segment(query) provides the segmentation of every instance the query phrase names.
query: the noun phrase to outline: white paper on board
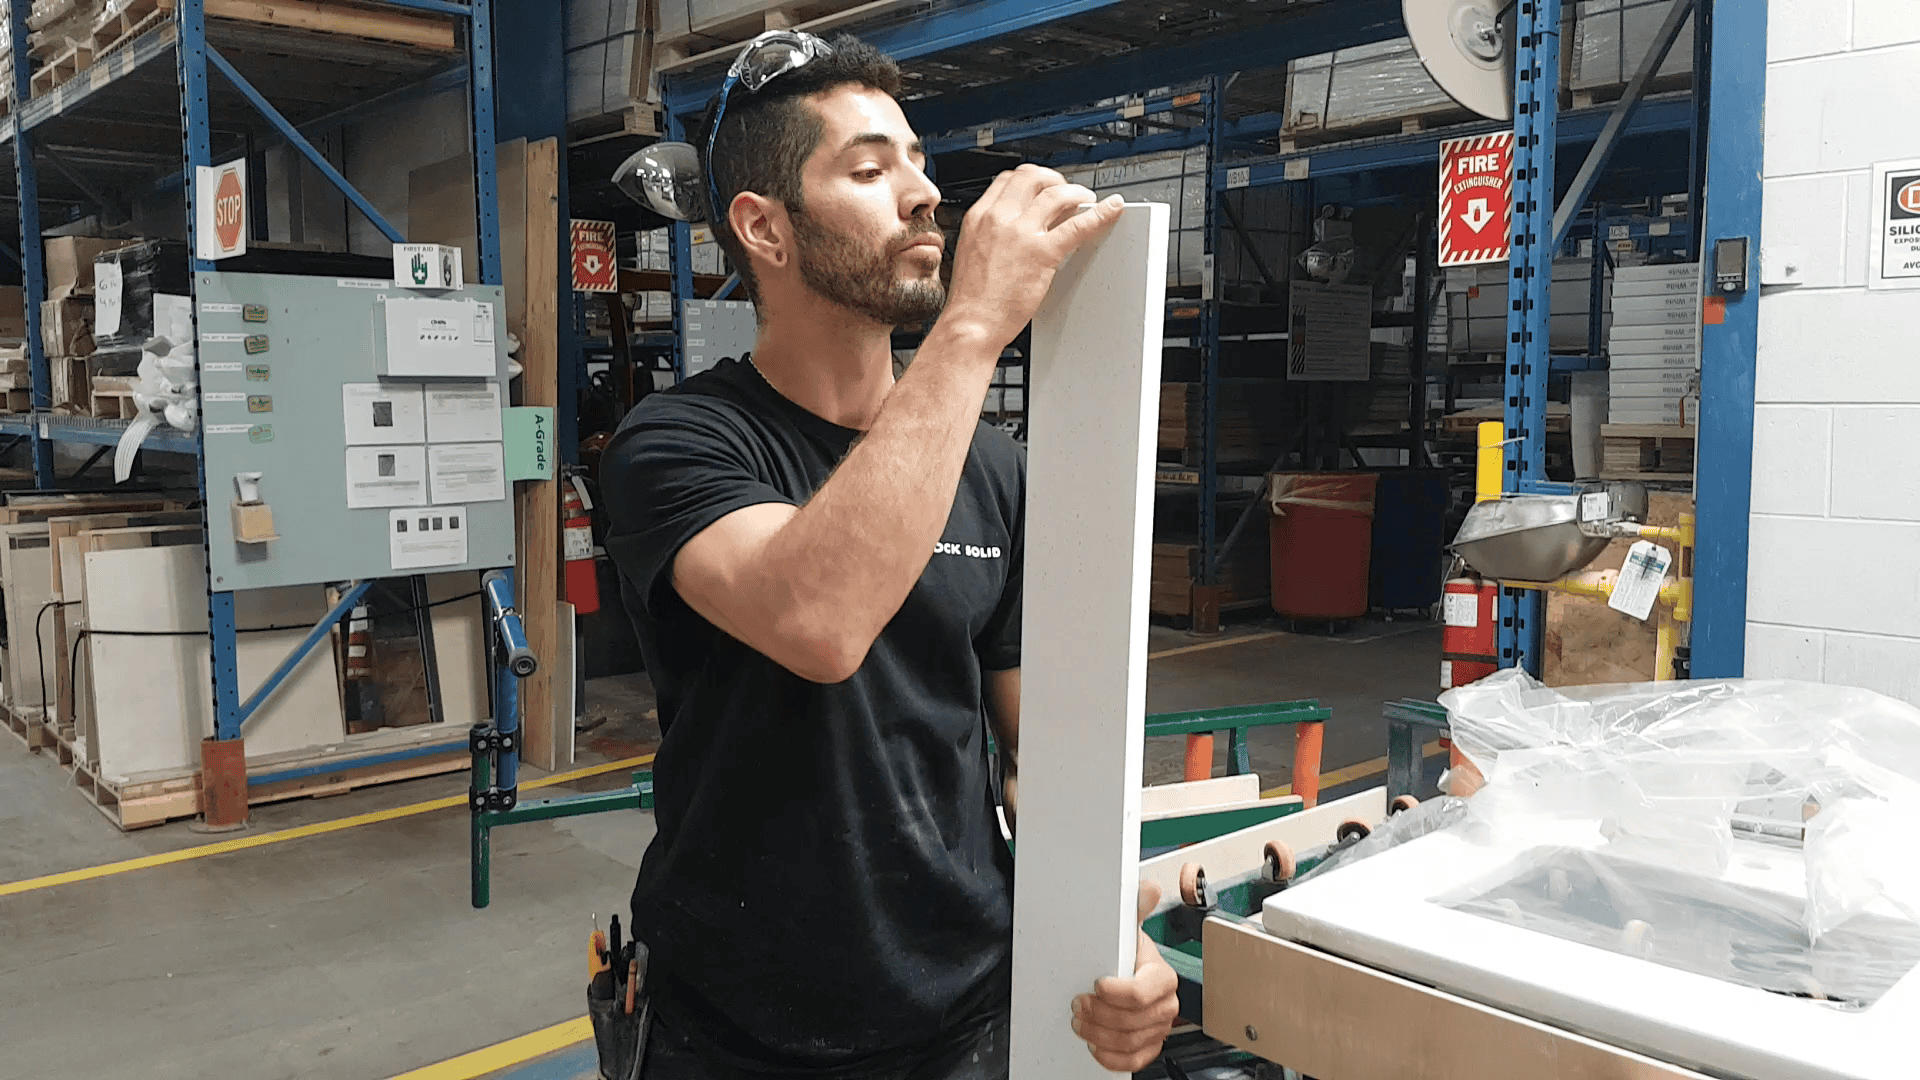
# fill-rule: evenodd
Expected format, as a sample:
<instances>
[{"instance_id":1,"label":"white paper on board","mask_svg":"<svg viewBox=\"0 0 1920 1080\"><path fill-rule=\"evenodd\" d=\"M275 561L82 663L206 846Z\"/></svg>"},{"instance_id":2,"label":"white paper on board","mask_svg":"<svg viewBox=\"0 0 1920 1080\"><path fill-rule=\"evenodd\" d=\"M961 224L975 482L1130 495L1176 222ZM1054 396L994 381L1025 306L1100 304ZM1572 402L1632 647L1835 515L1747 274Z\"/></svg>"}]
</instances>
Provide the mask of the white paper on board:
<instances>
[{"instance_id":1,"label":"white paper on board","mask_svg":"<svg viewBox=\"0 0 1920 1080\"><path fill-rule=\"evenodd\" d=\"M392 569L399 570L461 565L467 561L467 515L463 506L391 510L389 516L390 562Z\"/></svg>"},{"instance_id":2,"label":"white paper on board","mask_svg":"<svg viewBox=\"0 0 1920 1080\"><path fill-rule=\"evenodd\" d=\"M423 396L420 384L348 383L342 387L345 443L351 445L411 444L426 442Z\"/></svg>"},{"instance_id":3,"label":"white paper on board","mask_svg":"<svg viewBox=\"0 0 1920 1080\"><path fill-rule=\"evenodd\" d=\"M428 501L425 447L414 446L368 446L348 447L345 452L345 469L348 508L357 509L426 506Z\"/></svg>"},{"instance_id":4,"label":"white paper on board","mask_svg":"<svg viewBox=\"0 0 1920 1080\"><path fill-rule=\"evenodd\" d=\"M500 389L498 381L484 381L439 383L426 386L424 391L428 442L439 443L502 441L502 426Z\"/></svg>"},{"instance_id":5,"label":"white paper on board","mask_svg":"<svg viewBox=\"0 0 1920 1080\"><path fill-rule=\"evenodd\" d=\"M123 271L118 261L108 260L95 263L95 335L102 337L118 334L121 326L123 305Z\"/></svg>"},{"instance_id":6,"label":"white paper on board","mask_svg":"<svg viewBox=\"0 0 1920 1080\"><path fill-rule=\"evenodd\" d=\"M427 454L432 500L436 505L501 501L507 497L502 444L498 442L439 444L428 447Z\"/></svg>"}]
</instances>

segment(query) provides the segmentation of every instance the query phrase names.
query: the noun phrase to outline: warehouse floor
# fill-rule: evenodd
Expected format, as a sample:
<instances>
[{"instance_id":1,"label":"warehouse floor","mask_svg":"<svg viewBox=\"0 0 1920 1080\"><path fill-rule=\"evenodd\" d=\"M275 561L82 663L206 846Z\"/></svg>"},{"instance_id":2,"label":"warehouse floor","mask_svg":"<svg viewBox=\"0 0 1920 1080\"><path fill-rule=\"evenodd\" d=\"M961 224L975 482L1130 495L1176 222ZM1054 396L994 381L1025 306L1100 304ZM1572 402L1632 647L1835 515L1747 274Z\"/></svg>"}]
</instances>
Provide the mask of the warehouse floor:
<instances>
[{"instance_id":1,"label":"warehouse floor","mask_svg":"<svg viewBox=\"0 0 1920 1080\"><path fill-rule=\"evenodd\" d=\"M494 833L493 907L481 912L468 906L467 816L458 809L417 809L417 804L464 791L463 774L428 778L329 798L255 807L250 836L395 808L416 811L340 830L76 881L38 884L8 894L7 883L214 843L182 823L121 835L76 792L53 765L0 740L0 1075L0 1080L194 1080L215 1075L265 1080L375 1080L407 1072L580 1016L588 920L622 909L652 824L649 815L610 814L505 828ZM1147 707L1154 712L1315 697L1331 706L1323 768L1335 774L1331 792L1377 783L1384 746L1381 701L1435 693L1440 630L1429 623L1366 623L1342 637L1314 637L1245 624L1212 641L1155 628ZM647 730L639 718L645 680L628 678L591 685L580 765L646 752ZM1280 728L1255 736L1252 758L1267 787L1286 783L1291 734ZM1174 739L1153 741L1146 756L1149 783L1179 779L1183 749ZM613 772L544 792L622 786L628 776ZM503 1068L540 1051L497 1050L483 1067ZM440 1078L478 1075L476 1066L439 1072ZM520 1076L576 1075L529 1067Z\"/></svg>"}]
</instances>

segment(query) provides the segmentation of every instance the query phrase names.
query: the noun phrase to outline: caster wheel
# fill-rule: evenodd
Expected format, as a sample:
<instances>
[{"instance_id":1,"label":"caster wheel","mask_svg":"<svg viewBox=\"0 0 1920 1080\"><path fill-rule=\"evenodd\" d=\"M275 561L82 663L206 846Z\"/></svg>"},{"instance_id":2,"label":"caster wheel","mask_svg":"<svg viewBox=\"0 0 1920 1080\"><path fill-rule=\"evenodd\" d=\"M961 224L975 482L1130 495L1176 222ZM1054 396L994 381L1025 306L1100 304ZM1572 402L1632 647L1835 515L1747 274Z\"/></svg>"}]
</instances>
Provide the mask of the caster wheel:
<instances>
[{"instance_id":1,"label":"caster wheel","mask_svg":"<svg viewBox=\"0 0 1920 1080\"><path fill-rule=\"evenodd\" d=\"M1402 795L1393 799L1388 806L1388 812L1389 816L1415 809L1419 804L1419 800L1413 795Z\"/></svg>"},{"instance_id":2,"label":"caster wheel","mask_svg":"<svg viewBox=\"0 0 1920 1080\"><path fill-rule=\"evenodd\" d=\"M1180 895L1182 902L1188 906L1198 908L1207 906L1206 880L1204 871L1197 863L1187 863L1182 866L1180 874Z\"/></svg>"},{"instance_id":3,"label":"caster wheel","mask_svg":"<svg viewBox=\"0 0 1920 1080\"><path fill-rule=\"evenodd\" d=\"M1268 879L1274 883L1284 885L1290 883L1297 871L1297 860L1290 847L1281 841L1269 841L1264 848L1264 863Z\"/></svg>"},{"instance_id":4,"label":"caster wheel","mask_svg":"<svg viewBox=\"0 0 1920 1080\"><path fill-rule=\"evenodd\" d=\"M1337 839L1342 843L1347 843L1366 838L1371 834L1371 828L1363 822L1356 819L1349 819L1339 826L1336 833Z\"/></svg>"}]
</instances>

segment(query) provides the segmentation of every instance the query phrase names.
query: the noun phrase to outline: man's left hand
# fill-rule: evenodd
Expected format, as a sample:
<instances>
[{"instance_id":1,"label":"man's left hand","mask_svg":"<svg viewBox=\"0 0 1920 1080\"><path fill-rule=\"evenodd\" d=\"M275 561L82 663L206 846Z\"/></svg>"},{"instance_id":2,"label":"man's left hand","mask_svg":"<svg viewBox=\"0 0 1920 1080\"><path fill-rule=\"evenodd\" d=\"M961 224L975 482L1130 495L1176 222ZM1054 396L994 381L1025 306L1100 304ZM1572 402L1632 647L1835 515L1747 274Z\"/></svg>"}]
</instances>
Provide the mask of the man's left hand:
<instances>
[{"instance_id":1,"label":"man's left hand","mask_svg":"<svg viewBox=\"0 0 1920 1080\"><path fill-rule=\"evenodd\" d=\"M1143 930L1138 936L1136 967L1132 976L1102 978L1096 982L1093 993L1077 996L1072 1003L1072 1029L1087 1043L1095 1060L1106 1069L1126 1073L1140 1071L1156 1060L1178 1014L1177 976ZM1143 923L1160 901L1159 885L1143 881L1139 891L1138 918Z\"/></svg>"}]
</instances>

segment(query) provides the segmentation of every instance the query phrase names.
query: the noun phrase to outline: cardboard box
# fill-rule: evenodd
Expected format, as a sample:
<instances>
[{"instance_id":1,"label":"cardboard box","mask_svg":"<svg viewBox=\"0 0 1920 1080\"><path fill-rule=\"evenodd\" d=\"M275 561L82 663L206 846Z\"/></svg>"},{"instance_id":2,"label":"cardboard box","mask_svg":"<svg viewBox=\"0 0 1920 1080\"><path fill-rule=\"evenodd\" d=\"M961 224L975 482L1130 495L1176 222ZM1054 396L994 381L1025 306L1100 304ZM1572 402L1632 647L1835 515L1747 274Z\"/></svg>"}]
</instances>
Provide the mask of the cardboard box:
<instances>
[{"instance_id":1,"label":"cardboard box","mask_svg":"<svg viewBox=\"0 0 1920 1080\"><path fill-rule=\"evenodd\" d=\"M27 334L27 325L24 309L24 289L17 286L0 288L0 340L24 340Z\"/></svg>"},{"instance_id":2,"label":"cardboard box","mask_svg":"<svg viewBox=\"0 0 1920 1080\"><path fill-rule=\"evenodd\" d=\"M90 355L95 351L94 334L94 305L91 297L76 296L45 301L41 305L41 333L43 349L47 356L80 357Z\"/></svg>"},{"instance_id":3,"label":"cardboard box","mask_svg":"<svg viewBox=\"0 0 1920 1080\"><path fill-rule=\"evenodd\" d=\"M46 239L44 246L47 295L49 300L60 300L74 295L91 294L94 287L94 264L97 257L106 252L127 245L129 240L64 236Z\"/></svg>"}]
</instances>

